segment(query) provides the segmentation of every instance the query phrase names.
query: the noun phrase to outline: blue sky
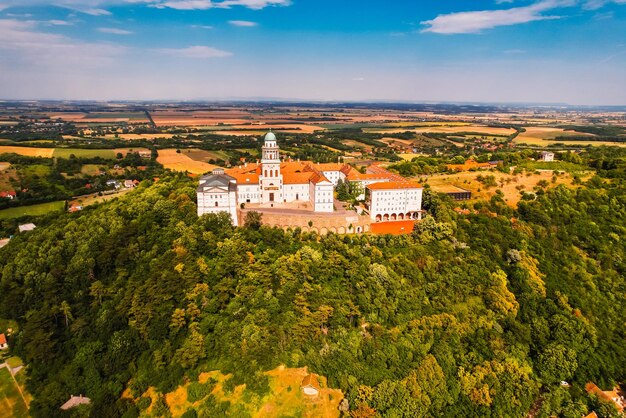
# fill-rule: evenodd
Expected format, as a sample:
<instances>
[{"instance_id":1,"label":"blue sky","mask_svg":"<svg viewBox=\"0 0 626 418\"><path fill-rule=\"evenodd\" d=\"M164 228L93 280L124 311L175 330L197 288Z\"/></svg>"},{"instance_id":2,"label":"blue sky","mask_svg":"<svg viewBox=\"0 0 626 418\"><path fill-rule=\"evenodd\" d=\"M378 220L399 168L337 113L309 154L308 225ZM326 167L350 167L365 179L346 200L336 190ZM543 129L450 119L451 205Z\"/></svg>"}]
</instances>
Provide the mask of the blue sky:
<instances>
[{"instance_id":1,"label":"blue sky","mask_svg":"<svg viewBox=\"0 0 626 418\"><path fill-rule=\"evenodd\" d=\"M162 99L183 100L249 98L282 98L286 99L508 102L537 102L626 105L626 0L391 0L385 1L269 0L0 0L0 97L26 99Z\"/></svg>"}]
</instances>

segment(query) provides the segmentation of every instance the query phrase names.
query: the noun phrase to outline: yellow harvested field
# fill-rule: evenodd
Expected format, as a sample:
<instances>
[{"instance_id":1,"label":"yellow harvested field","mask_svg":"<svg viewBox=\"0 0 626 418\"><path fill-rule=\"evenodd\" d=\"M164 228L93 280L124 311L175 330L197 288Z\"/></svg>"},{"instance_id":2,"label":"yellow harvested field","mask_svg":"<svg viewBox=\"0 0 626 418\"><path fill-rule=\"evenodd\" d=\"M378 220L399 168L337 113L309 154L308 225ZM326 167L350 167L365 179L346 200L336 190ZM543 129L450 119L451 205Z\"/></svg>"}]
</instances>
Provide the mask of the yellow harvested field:
<instances>
[{"instance_id":1,"label":"yellow harvested field","mask_svg":"<svg viewBox=\"0 0 626 418\"><path fill-rule=\"evenodd\" d=\"M429 184L432 188L443 189L451 185L472 191L472 201L479 200L487 200L496 194L496 190L501 190L504 194L504 200L510 206L515 207L521 198L521 191L532 192L537 183L542 180L546 180L549 184L548 188L552 188L560 184L571 186L573 180L570 174L564 174L558 175L556 183L552 183L553 171L542 171L537 174L530 174L524 173L515 175L502 173L497 171L485 171L481 172L463 172L455 174L439 174L427 177L421 177L427 180L423 184ZM477 175L487 176L492 174L496 179L498 186L487 189L484 185L476 180Z\"/></svg>"},{"instance_id":2,"label":"yellow harvested field","mask_svg":"<svg viewBox=\"0 0 626 418\"><path fill-rule=\"evenodd\" d=\"M389 145L402 146L411 146L413 145L415 141L413 140L400 139L396 138L385 137L378 140L385 143Z\"/></svg>"},{"instance_id":3,"label":"yellow harvested field","mask_svg":"<svg viewBox=\"0 0 626 418\"><path fill-rule=\"evenodd\" d=\"M162 150L158 150L158 154L157 161L165 167L174 171L178 171L182 172L186 171L193 174L203 174L209 172L215 168L217 168L217 166L204 162L194 160L188 155L184 153L177 153L175 149L164 149Z\"/></svg>"},{"instance_id":4,"label":"yellow harvested field","mask_svg":"<svg viewBox=\"0 0 626 418\"><path fill-rule=\"evenodd\" d=\"M270 129L290 132L292 131L297 132L308 133L312 133L316 131L321 131L326 130L319 126L304 124L274 124L258 123L260 124L244 125L238 125L228 126L229 130L250 129L257 129L266 131Z\"/></svg>"},{"instance_id":5,"label":"yellow harvested field","mask_svg":"<svg viewBox=\"0 0 626 418\"><path fill-rule=\"evenodd\" d=\"M522 133L515 138L514 142L518 144L524 144L538 146L547 146L557 143L572 146L586 146L590 145L595 146L611 146L626 147L626 143L601 141L573 141L561 140L555 141L554 139L559 136L587 136L592 139L595 135L574 131L564 130L560 128L544 127L526 127L526 132Z\"/></svg>"},{"instance_id":6,"label":"yellow harvested field","mask_svg":"<svg viewBox=\"0 0 626 418\"><path fill-rule=\"evenodd\" d=\"M428 154L414 153L403 153L401 154L397 154L399 157L407 161L411 161L413 158L425 156Z\"/></svg>"},{"instance_id":7,"label":"yellow harvested field","mask_svg":"<svg viewBox=\"0 0 626 418\"><path fill-rule=\"evenodd\" d=\"M34 157L40 157L51 158L55 149L53 148L40 148L28 147L6 146L0 146L0 154L5 153L14 153L20 155Z\"/></svg>"},{"instance_id":8,"label":"yellow harvested field","mask_svg":"<svg viewBox=\"0 0 626 418\"><path fill-rule=\"evenodd\" d=\"M0 171L3 171L10 167L11 164L7 162L0 162Z\"/></svg>"}]
</instances>

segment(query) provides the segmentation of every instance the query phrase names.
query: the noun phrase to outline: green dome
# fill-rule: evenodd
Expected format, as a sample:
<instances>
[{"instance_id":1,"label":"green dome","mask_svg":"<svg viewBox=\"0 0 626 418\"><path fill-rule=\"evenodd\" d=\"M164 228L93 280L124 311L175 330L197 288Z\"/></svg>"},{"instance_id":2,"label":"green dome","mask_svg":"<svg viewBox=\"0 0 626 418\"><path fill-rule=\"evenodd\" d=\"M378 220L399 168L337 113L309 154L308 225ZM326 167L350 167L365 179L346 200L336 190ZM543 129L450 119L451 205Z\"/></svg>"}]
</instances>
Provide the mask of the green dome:
<instances>
[{"instance_id":1,"label":"green dome","mask_svg":"<svg viewBox=\"0 0 626 418\"><path fill-rule=\"evenodd\" d=\"M276 141L276 137L274 133L270 131L265 136L265 141Z\"/></svg>"}]
</instances>

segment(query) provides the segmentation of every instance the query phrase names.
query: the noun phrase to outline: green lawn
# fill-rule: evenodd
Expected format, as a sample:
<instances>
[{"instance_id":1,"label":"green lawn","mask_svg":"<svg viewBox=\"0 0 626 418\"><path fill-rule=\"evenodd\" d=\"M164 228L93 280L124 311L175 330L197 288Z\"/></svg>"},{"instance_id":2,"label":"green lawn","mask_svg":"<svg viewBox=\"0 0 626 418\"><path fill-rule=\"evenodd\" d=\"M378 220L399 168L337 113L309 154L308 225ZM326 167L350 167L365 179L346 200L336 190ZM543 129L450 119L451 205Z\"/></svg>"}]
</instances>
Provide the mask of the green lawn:
<instances>
[{"instance_id":1,"label":"green lawn","mask_svg":"<svg viewBox=\"0 0 626 418\"><path fill-rule=\"evenodd\" d=\"M53 153L53 157L65 158L69 158L72 154L78 157L88 158L99 157L110 159L115 159L116 157L115 151L111 149L83 149L61 148L55 148Z\"/></svg>"},{"instance_id":2,"label":"green lawn","mask_svg":"<svg viewBox=\"0 0 626 418\"><path fill-rule=\"evenodd\" d=\"M5 418L14 417L14 418L29 417L28 409L18 390L17 385L6 368L2 368L0 371L0 418Z\"/></svg>"},{"instance_id":3,"label":"green lawn","mask_svg":"<svg viewBox=\"0 0 626 418\"><path fill-rule=\"evenodd\" d=\"M65 206L65 201L56 201L54 202L44 203L40 204L11 208L0 210L0 219L8 219L15 218L23 216L39 216L47 214L51 212L58 211L63 211Z\"/></svg>"}]
</instances>

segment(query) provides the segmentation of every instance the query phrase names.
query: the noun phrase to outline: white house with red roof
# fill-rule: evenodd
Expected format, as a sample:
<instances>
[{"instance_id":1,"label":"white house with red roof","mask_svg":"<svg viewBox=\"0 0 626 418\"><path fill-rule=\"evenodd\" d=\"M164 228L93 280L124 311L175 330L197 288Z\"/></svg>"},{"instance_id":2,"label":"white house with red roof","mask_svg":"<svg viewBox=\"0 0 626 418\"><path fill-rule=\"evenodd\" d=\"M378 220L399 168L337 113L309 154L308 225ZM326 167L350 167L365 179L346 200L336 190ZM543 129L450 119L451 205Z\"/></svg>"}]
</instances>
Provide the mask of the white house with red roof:
<instances>
[{"instance_id":1,"label":"white house with red roof","mask_svg":"<svg viewBox=\"0 0 626 418\"><path fill-rule=\"evenodd\" d=\"M376 222L387 221L421 219L422 210L421 210L423 187L417 183L404 180L405 181L397 181L377 182L366 186L366 198L371 220Z\"/></svg>"},{"instance_id":2,"label":"white house with red roof","mask_svg":"<svg viewBox=\"0 0 626 418\"><path fill-rule=\"evenodd\" d=\"M8 345L6 337L4 333L0 333L0 350L3 350L8 349Z\"/></svg>"}]
</instances>

